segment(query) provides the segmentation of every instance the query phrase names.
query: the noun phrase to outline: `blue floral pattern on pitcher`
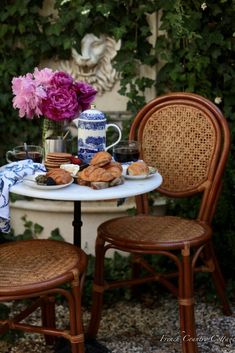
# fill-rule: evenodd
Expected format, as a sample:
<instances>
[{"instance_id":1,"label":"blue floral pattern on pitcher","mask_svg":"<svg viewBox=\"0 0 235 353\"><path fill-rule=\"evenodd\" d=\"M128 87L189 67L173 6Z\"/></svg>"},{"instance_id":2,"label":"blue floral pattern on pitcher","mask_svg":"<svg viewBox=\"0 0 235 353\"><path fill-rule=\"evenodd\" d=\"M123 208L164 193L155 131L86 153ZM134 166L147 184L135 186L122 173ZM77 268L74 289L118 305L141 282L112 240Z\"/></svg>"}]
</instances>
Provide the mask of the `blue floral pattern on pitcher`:
<instances>
[{"instance_id":1,"label":"blue floral pattern on pitcher","mask_svg":"<svg viewBox=\"0 0 235 353\"><path fill-rule=\"evenodd\" d=\"M102 122L87 122L79 121L78 128L82 129L93 130L105 130L105 124Z\"/></svg>"},{"instance_id":2,"label":"blue floral pattern on pitcher","mask_svg":"<svg viewBox=\"0 0 235 353\"><path fill-rule=\"evenodd\" d=\"M119 142L121 138L121 133L120 129L117 125L113 124L106 124L106 119L104 113L101 112L95 109L88 109L90 110L83 111L80 115L78 121L78 157L84 161L85 163L89 163L90 161L97 152L105 150L110 147ZM108 147L106 145L106 129L111 126L117 129L119 133L119 138L115 143Z\"/></svg>"},{"instance_id":3,"label":"blue floral pattern on pitcher","mask_svg":"<svg viewBox=\"0 0 235 353\"><path fill-rule=\"evenodd\" d=\"M98 137L88 136L85 141L87 145L91 144L96 145L104 145L106 141L105 137Z\"/></svg>"},{"instance_id":4,"label":"blue floral pattern on pitcher","mask_svg":"<svg viewBox=\"0 0 235 353\"><path fill-rule=\"evenodd\" d=\"M97 120L97 121L106 120L104 113L95 109L89 109L84 111L80 114L79 119L90 120L94 121Z\"/></svg>"}]
</instances>

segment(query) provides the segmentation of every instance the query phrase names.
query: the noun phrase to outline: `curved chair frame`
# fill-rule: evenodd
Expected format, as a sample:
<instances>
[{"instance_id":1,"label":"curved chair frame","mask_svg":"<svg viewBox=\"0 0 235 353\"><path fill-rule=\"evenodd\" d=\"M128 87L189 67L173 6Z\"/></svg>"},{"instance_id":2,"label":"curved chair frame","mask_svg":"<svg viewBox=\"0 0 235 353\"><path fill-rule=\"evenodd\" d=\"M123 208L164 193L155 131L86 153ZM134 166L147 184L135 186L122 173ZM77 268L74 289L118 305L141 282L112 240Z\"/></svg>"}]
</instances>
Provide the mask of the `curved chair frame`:
<instances>
[{"instance_id":1,"label":"curved chair frame","mask_svg":"<svg viewBox=\"0 0 235 353\"><path fill-rule=\"evenodd\" d=\"M225 293L225 285L213 248L211 239L212 233L211 224L222 185L222 177L230 147L230 131L226 120L220 110L209 100L198 95L189 93L176 92L165 95L152 100L143 107L136 116L131 126L129 140L139 140L142 146L141 155L148 165L155 166L163 177L163 182L157 191L166 196L178 198L189 197L197 194L201 194L201 202L196 220L187 220L179 217L165 216L150 216L147 195L136 196L138 215L130 217L122 217L105 222L99 226L96 242L96 255L95 274L93 290L93 301L88 336L95 337L98 331L100 322L104 290L122 286L132 286L151 281L159 281L178 297L182 343L182 352L187 353L197 353L196 332L194 314L194 297L193 282L194 272L204 271L211 272L216 289L222 303L224 313L230 315L231 311ZM133 267L133 277L129 279L107 283L104 278L104 259L106 251L112 248L132 253ZM172 259L176 266L176 271L168 274L157 273L142 257L143 254L159 254L164 255ZM148 276L140 277L140 266L149 272ZM174 285L170 279L178 277L178 286ZM182 338L186 335L192 339L186 340ZM200 259L203 265L197 265Z\"/></svg>"},{"instance_id":2,"label":"curved chair frame","mask_svg":"<svg viewBox=\"0 0 235 353\"><path fill-rule=\"evenodd\" d=\"M17 300L32 299L32 303L13 318L9 318L6 320L0 320L0 334L3 334L10 329L15 329L30 332L35 332L45 335L46 344L54 344L54 337L63 337L71 342L72 353L84 353L84 334L82 322L81 301L81 296L87 263L87 256L82 250L70 244L64 242L44 239L45 240L36 240L18 241L4 244L0 246L0 302L4 302ZM63 296L67 301L69 309L69 329L57 329L55 323L55 296L59 294ZM20 322L41 306L42 320L42 327ZM64 284L68 285L68 289L64 289L59 286Z\"/></svg>"}]
</instances>

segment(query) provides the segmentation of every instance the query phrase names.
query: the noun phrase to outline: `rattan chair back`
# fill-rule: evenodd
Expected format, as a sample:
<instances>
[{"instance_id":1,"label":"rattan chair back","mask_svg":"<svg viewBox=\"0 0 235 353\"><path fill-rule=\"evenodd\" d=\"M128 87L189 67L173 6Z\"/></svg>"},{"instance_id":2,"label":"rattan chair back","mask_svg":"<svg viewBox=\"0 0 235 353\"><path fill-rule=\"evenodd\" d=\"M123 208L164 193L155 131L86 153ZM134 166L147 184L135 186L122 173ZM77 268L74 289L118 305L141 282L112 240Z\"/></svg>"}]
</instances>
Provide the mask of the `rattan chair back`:
<instances>
[{"instance_id":1,"label":"rattan chair back","mask_svg":"<svg viewBox=\"0 0 235 353\"><path fill-rule=\"evenodd\" d=\"M227 123L220 110L212 103L203 97L189 93L173 93L157 98L148 103L137 115L132 125L130 133L130 139L137 139L141 142L142 150L142 157L148 165L155 166L163 177L163 183L158 190L165 195L173 197L184 197L198 193L202 193L202 201L199 216L201 220L208 220L212 218L214 207L220 187L221 178L229 150L230 143L229 136L229 129Z\"/></svg>"}]
</instances>

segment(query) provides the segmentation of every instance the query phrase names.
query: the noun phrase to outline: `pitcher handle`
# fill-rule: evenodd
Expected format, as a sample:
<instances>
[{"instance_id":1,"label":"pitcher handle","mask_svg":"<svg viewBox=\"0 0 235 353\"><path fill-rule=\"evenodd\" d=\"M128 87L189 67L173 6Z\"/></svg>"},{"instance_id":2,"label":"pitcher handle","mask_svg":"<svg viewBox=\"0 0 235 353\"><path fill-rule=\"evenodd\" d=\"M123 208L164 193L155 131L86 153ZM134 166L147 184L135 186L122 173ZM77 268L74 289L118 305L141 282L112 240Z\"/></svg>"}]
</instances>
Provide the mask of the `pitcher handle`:
<instances>
[{"instance_id":1,"label":"pitcher handle","mask_svg":"<svg viewBox=\"0 0 235 353\"><path fill-rule=\"evenodd\" d=\"M6 154L6 159L8 163L11 163L12 162L10 158L12 155L13 157L14 152L10 150L11 151L7 151Z\"/></svg>"},{"instance_id":2,"label":"pitcher handle","mask_svg":"<svg viewBox=\"0 0 235 353\"><path fill-rule=\"evenodd\" d=\"M106 127L106 131L109 127L113 127L117 129L119 134L118 138L114 143L110 145L105 148L106 151L115 145L121 140L122 136L121 129L115 124L107 124Z\"/></svg>"}]
</instances>

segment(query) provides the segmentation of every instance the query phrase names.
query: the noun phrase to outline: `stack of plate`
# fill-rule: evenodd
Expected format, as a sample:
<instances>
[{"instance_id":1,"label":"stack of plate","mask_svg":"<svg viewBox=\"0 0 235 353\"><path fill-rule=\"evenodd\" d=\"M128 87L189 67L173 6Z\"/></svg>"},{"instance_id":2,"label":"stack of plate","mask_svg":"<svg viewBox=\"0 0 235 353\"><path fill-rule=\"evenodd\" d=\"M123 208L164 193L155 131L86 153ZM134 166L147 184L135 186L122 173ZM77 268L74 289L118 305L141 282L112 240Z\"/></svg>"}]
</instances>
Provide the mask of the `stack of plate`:
<instances>
[{"instance_id":1,"label":"stack of plate","mask_svg":"<svg viewBox=\"0 0 235 353\"><path fill-rule=\"evenodd\" d=\"M71 159L72 155L68 153L58 152L51 152L46 155L46 159L44 163L44 164L48 171L49 170L56 168L59 168L61 164L67 164L71 163Z\"/></svg>"}]
</instances>

